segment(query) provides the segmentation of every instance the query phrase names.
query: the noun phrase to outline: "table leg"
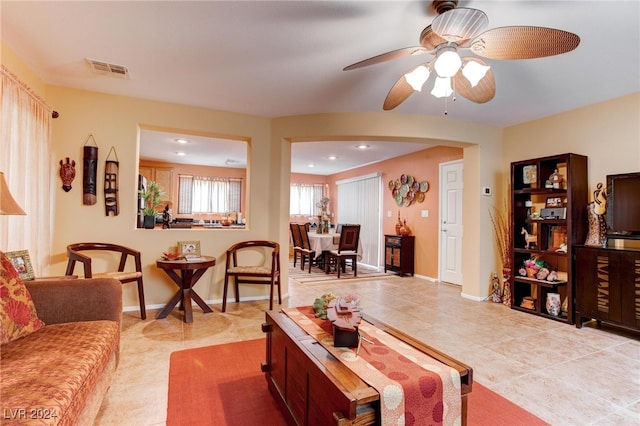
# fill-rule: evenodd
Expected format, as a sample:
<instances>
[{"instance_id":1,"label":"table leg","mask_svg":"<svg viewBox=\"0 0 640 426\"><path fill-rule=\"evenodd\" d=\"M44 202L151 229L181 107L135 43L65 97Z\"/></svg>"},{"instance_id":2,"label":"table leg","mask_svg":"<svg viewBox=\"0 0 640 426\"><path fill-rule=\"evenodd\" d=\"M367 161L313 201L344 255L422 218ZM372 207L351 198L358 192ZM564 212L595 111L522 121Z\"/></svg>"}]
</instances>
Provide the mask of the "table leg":
<instances>
[{"instance_id":1,"label":"table leg","mask_svg":"<svg viewBox=\"0 0 640 426\"><path fill-rule=\"evenodd\" d=\"M193 323L192 299L202 309L204 313L212 313L213 311L196 292L192 288L205 272L207 268L195 270L182 270L179 276L174 270L164 269L167 274L180 288L164 308L156 317L158 319L166 318L170 311L176 306L178 302L181 302L181 310L184 310L184 321L188 323Z\"/></svg>"}]
</instances>

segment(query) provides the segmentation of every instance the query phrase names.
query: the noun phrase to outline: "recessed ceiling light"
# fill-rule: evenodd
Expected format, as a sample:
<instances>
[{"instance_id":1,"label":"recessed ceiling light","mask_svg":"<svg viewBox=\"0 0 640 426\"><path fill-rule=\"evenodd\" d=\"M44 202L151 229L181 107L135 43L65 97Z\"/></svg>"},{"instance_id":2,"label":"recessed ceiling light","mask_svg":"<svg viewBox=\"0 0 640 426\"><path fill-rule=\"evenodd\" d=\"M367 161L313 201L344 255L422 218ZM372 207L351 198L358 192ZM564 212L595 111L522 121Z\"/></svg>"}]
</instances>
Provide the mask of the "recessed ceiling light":
<instances>
[{"instance_id":1,"label":"recessed ceiling light","mask_svg":"<svg viewBox=\"0 0 640 426\"><path fill-rule=\"evenodd\" d=\"M308 167L312 168L315 167L315 164L308 164Z\"/></svg>"},{"instance_id":2,"label":"recessed ceiling light","mask_svg":"<svg viewBox=\"0 0 640 426\"><path fill-rule=\"evenodd\" d=\"M189 142L188 140L184 139L176 139L175 141L180 144L188 144Z\"/></svg>"},{"instance_id":3,"label":"recessed ceiling light","mask_svg":"<svg viewBox=\"0 0 640 426\"><path fill-rule=\"evenodd\" d=\"M330 160L336 160L338 157L334 155L332 155L328 157Z\"/></svg>"},{"instance_id":4,"label":"recessed ceiling light","mask_svg":"<svg viewBox=\"0 0 640 426\"><path fill-rule=\"evenodd\" d=\"M185 156L188 155L184 152L176 152L176 155L181 156Z\"/></svg>"},{"instance_id":5,"label":"recessed ceiling light","mask_svg":"<svg viewBox=\"0 0 640 426\"><path fill-rule=\"evenodd\" d=\"M369 147L369 145L364 144L360 144L356 146L358 149L362 149L362 150L370 148Z\"/></svg>"}]
</instances>

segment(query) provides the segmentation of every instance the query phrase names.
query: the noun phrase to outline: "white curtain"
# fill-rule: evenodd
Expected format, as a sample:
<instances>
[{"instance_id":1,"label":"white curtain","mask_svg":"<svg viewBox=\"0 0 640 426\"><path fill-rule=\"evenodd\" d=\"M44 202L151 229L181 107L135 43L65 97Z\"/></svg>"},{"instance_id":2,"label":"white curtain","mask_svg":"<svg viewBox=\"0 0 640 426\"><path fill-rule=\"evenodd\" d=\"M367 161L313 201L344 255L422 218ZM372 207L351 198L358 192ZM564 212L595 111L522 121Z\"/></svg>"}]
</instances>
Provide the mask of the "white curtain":
<instances>
[{"instance_id":1,"label":"white curtain","mask_svg":"<svg viewBox=\"0 0 640 426\"><path fill-rule=\"evenodd\" d=\"M290 215L315 216L319 210L316 205L323 196L324 184L304 184L292 183L290 186Z\"/></svg>"},{"instance_id":2,"label":"white curtain","mask_svg":"<svg viewBox=\"0 0 640 426\"><path fill-rule=\"evenodd\" d=\"M379 268L381 264L382 218L382 180L380 172L354 178L337 181L338 189L339 223L361 224L360 239L363 249L363 258L359 263Z\"/></svg>"},{"instance_id":3,"label":"white curtain","mask_svg":"<svg viewBox=\"0 0 640 426\"><path fill-rule=\"evenodd\" d=\"M53 204L51 195L54 190L50 154L51 126L51 109L30 89L2 65L1 70L2 83L0 93L0 171L3 171L12 195L26 213L26 216L0 216L0 251L28 250L35 275L40 275L49 262L51 246Z\"/></svg>"}]
</instances>

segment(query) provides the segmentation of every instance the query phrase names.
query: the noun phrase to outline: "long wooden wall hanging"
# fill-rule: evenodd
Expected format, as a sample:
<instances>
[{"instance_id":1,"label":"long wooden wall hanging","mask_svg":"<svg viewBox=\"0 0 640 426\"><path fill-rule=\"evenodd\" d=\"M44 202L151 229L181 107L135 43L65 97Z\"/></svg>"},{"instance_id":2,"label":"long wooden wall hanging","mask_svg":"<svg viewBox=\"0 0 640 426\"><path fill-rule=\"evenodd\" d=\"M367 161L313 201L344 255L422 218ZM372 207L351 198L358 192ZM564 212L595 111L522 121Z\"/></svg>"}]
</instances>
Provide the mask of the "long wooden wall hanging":
<instances>
[{"instance_id":1,"label":"long wooden wall hanging","mask_svg":"<svg viewBox=\"0 0 640 426\"><path fill-rule=\"evenodd\" d=\"M105 162L104 194L105 202L105 215L108 216L111 212L116 217L119 213L119 188L118 184L119 164L117 154L114 147L112 146ZM116 159L114 160L110 159L112 153Z\"/></svg>"},{"instance_id":2,"label":"long wooden wall hanging","mask_svg":"<svg viewBox=\"0 0 640 426\"><path fill-rule=\"evenodd\" d=\"M83 205L94 205L97 201L97 171L98 151L98 147L92 134L90 134L85 141L83 149ZM94 146L86 145L91 141L93 142Z\"/></svg>"}]
</instances>

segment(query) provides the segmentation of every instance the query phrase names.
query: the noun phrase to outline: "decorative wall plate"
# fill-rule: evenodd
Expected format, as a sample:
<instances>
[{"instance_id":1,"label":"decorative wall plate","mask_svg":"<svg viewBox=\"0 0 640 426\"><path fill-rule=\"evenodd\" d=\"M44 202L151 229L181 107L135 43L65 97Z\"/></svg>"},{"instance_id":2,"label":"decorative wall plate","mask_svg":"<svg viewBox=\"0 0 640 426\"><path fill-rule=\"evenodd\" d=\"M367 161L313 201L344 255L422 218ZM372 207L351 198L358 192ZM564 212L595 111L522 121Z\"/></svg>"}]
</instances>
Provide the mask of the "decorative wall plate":
<instances>
[{"instance_id":1,"label":"decorative wall plate","mask_svg":"<svg viewBox=\"0 0 640 426\"><path fill-rule=\"evenodd\" d=\"M420 181L414 176L407 174L402 174L399 179L389 180L388 185L390 191L397 205L407 207L417 202L424 202L426 196L425 195L429 188L428 182L426 180Z\"/></svg>"}]
</instances>

